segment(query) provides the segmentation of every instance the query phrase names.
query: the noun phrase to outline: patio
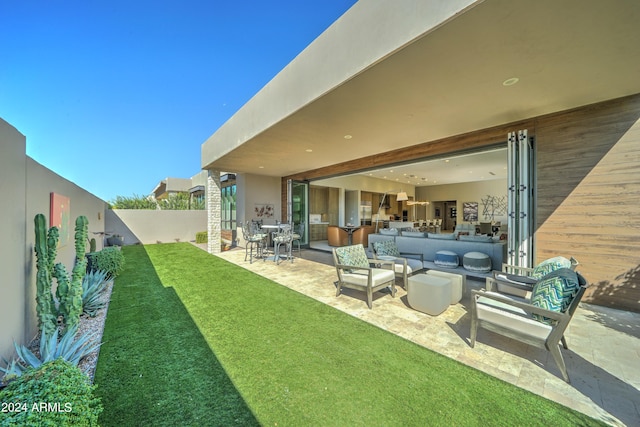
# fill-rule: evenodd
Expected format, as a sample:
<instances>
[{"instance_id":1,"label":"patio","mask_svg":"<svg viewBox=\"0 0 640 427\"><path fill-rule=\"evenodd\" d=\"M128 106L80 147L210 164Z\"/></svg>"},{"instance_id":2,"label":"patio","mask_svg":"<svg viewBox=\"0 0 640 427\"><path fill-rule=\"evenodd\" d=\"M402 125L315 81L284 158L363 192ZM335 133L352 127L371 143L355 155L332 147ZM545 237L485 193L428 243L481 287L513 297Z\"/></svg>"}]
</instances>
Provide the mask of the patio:
<instances>
[{"instance_id":1,"label":"patio","mask_svg":"<svg viewBox=\"0 0 640 427\"><path fill-rule=\"evenodd\" d=\"M293 263L253 262L244 261L244 248L222 252L220 257L349 314L474 368L613 425L640 425L640 314L625 312L582 303L567 330L566 338L570 349L563 353L572 384L565 383L548 352L516 342L484 330L480 330L475 348L469 347L469 293L467 288L460 304L452 306L439 316L434 317L410 309L406 302L406 291L399 285L396 299L385 293L374 293L373 310L367 308L364 293L347 289L336 299L333 283L337 278L330 254L312 250L303 250ZM468 281L468 287L483 288L484 282Z\"/></svg>"}]
</instances>

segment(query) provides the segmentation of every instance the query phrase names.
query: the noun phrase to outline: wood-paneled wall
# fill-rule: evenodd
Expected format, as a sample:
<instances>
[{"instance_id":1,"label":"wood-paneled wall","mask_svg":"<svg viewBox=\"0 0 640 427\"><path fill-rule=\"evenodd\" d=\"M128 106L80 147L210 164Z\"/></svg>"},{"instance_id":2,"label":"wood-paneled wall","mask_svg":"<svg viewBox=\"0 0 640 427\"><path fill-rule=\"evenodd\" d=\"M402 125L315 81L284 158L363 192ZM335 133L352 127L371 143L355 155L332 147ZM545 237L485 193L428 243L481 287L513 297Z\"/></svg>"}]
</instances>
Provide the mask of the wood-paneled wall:
<instances>
[{"instance_id":1,"label":"wood-paneled wall","mask_svg":"<svg viewBox=\"0 0 640 427\"><path fill-rule=\"evenodd\" d=\"M506 133L527 128L530 136L535 136L536 167L535 262L559 255L576 257L581 263L578 270L592 283L584 301L616 308L640 311L640 94L564 112L499 126L354 160L282 178L283 200L283 219L286 215L286 179L310 180L357 172L392 164L492 146L497 142L506 141Z\"/></svg>"},{"instance_id":2,"label":"wood-paneled wall","mask_svg":"<svg viewBox=\"0 0 640 427\"><path fill-rule=\"evenodd\" d=\"M535 236L536 262L559 254L576 257L581 263L578 269L592 284L585 297L586 302L640 312L640 96L638 95L539 118L536 122L537 185L536 229Z\"/></svg>"}]
</instances>

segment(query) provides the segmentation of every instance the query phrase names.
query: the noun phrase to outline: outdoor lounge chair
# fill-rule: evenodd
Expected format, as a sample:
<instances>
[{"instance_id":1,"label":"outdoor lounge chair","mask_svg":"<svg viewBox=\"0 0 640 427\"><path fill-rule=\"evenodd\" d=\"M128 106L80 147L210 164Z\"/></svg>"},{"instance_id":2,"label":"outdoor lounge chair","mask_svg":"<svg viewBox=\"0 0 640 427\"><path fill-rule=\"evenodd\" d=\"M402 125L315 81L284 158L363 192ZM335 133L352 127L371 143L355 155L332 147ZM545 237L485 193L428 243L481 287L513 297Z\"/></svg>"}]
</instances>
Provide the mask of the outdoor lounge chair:
<instances>
[{"instance_id":1,"label":"outdoor lounge chair","mask_svg":"<svg viewBox=\"0 0 640 427\"><path fill-rule=\"evenodd\" d=\"M536 284L531 300L484 290L472 290L470 346L474 347L477 336L477 328L481 327L510 338L548 350L552 356L566 382L570 382L562 354L559 347L561 341L564 348L568 349L564 333L588 285L582 276L570 269L561 269L547 276Z\"/></svg>"},{"instance_id":2,"label":"outdoor lounge chair","mask_svg":"<svg viewBox=\"0 0 640 427\"><path fill-rule=\"evenodd\" d=\"M406 290L408 285L408 277L420 270L424 268L422 253L401 253L393 240L386 240L384 241L377 241L372 244L374 257L376 259L380 259L394 262L394 270L397 276L402 277L404 289ZM406 257L409 256L416 256L418 259Z\"/></svg>"},{"instance_id":3,"label":"outdoor lounge chair","mask_svg":"<svg viewBox=\"0 0 640 427\"><path fill-rule=\"evenodd\" d=\"M367 305L371 310L372 307L373 292L389 287L393 298L396 294L395 281L395 274L393 270L393 261L389 261L368 259L362 244L356 245L333 248L333 257L338 277L336 293L336 297L340 295L342 287L363 290L367 292Z\"/></svg>"},{"instance_id":4,"label":"outdoor lounge chair","mask_svg":"<svg viewBox=\"0 0 640 427\"><path fill-rule=\"evenodd\" d=\"M569 259L561 256L546 259L533 268L523 267L502 263L502 271L493 271L493 278L487 278L486 289L522 297L526 297L532 290L534 285L543 277L547 274L562 268L568 268L575 270L579 263L573 256Z\"/></svg>"}]
</instances>

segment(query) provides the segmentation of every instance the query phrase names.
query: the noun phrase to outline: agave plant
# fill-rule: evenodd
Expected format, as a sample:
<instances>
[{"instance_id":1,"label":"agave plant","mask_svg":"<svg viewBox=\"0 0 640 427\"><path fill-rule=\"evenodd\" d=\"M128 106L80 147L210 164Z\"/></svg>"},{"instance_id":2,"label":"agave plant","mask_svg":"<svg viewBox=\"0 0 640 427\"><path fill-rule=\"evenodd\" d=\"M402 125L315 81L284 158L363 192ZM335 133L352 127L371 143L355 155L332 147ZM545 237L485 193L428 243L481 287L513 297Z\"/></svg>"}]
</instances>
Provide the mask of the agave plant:
<instances>
[{"instance_id":1,"label":"agave plant","mask_svg":"<svg viewBox=\"0 0 640 427\"><path fill-rule=\"evenodd\" d=\"M82 296L83 312L91 317L95 317L97 311L104 307L105 303L101 297L105 290L108 283L108 272L99 270L89 272L85 275L82 284Z\"/></svg>"},{"instance_id":2,"label":"agave plant","mask_svg":"<svg viewBox=\"0 0 640 427\"><path fill-rule=\"evenodd\" d=\"M76 339L77 328L68 329L59 341L57 331L49 335L43 331L40 340L39 357L25 346L20 346L14 342L14 344L18 358L9 362L4 360L6 367L4 368L0 367L0 371L5 372L5 380L10 378L19 376L29 368L36 368L45 363L60 358L75 366L86 356L98 348L101 344L96 342L95 337L95 333L86 333Z\"/></svg>"}]
</instances>

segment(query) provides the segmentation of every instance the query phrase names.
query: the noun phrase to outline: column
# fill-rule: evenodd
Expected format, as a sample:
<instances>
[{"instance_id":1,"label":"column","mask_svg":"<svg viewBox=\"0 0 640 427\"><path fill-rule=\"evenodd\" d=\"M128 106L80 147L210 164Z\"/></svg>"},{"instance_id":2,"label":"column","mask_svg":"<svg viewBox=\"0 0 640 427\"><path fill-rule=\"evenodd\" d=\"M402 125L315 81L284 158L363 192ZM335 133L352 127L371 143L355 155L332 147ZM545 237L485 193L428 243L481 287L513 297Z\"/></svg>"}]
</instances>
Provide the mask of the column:
<instances>
[{"instance_id":1,"label":"column","mask_svg":"<svg viewBox=\"0 0 640 427\"><path fill-rule=\"evenodd\" d=\"M208 225L208 252L212 254L219 253L221 252L221 192L220 171L216 170L208 170L207 183L207 187L206 191L207 195Z\"/></svg>"}]
</instances>

